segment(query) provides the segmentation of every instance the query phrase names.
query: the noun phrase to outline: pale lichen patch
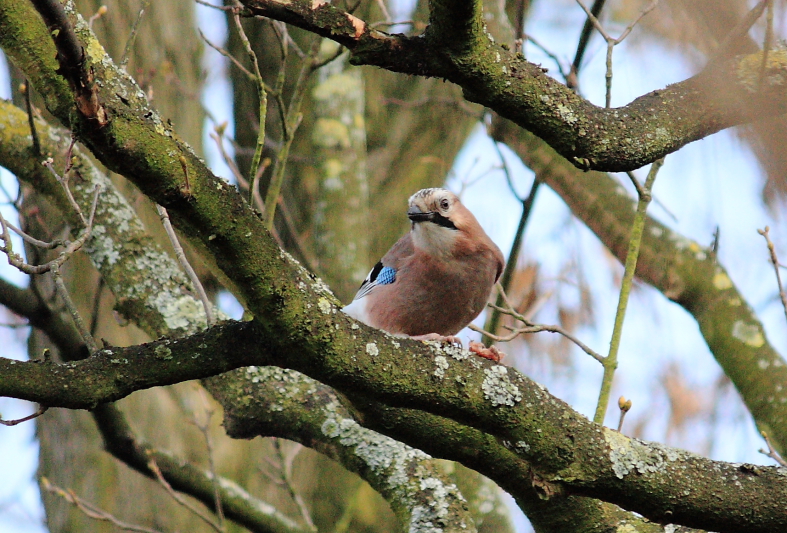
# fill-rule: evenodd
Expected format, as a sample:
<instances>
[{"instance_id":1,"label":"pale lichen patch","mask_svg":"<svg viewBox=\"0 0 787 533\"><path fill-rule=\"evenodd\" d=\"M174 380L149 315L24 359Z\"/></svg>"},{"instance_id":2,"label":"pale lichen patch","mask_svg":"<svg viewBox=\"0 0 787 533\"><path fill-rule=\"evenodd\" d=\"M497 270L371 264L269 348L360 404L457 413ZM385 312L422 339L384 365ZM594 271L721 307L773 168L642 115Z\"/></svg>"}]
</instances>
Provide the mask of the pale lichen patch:
<instances>
[{"instance_id":1,"label":"pale lichen patch","mask_svg":"<svg viewBox=\"0 0 787 533\"><path fill-rule=\"evenodd\" d=\"M329 300L324 297L320 297L318 301L318 306L320 310L323 314L331 314L333 310L332 306Z\"/></svg>"},{"instance_id":2,"label":"pale lichen patch","mask_svg":"<svg viewBox=\"0 0 787 533\"><path fill-rule=\"evenodd\" d=\"M714 286L717 290L724 290L729 289L733 287L732 281L726 273L722 271L715 274L712 281Z\"/></svg>"},{"instance_id":3,"label":"pale lichen patch","mask_svg":"<svg viewBox=\"0 0 787 533\"><path fill-rule=\"evenodd\" d=\"M741 320L737 320L733 325L732 336L749 346L756 348L762 347L765 343L765 339L759 327L755 324L748 324Z\"/></svg>"},{"instance_id":4,"label":"pale lichen patch","mask_svg":"<svg viewBox=\"0 0 787 533\"><path fill-rule=\"evenodd\" d=\"M436 368L433 374L436 377L442 379L445 375L445 370L447 370L449 366L447 358L441 355L435 356L435 362Z\"/></svg>"},{"instance_id":5,"label":"pale lichen patch","mask_svg":"<svg viewBox=\"0 0 787 533\"><path fill-rule=\"evenodd\" d=\"M640 474L655 473L666 467L669 462L673 462L679 459L679 455L675 450L653 443L646 445L636 439L631 439L617 432L603 427L603 436L610 450L609 455L613 471L618 478L622 479L630 473L635 472Z\"/></svg>"},{"instance_id":6,"label":"pale lichen patch","mask_svg":"<svg viewBox=\"0 0 787 533\"><path fill-rule=\"evenodd\" d=\"M154 349L154 353L155 357L159 359L168 360L172 359L172 350L164 345L159 345Z\"/></svg>"},{"instance_id":7,"label":"pale lichen patch","mask_svg":"<svg viewBox=\"0 0 787 533\"><path fill-rule=\"evenodd\" d=\"M485 398L491 402L493 406L504 405L513 406L522 399L522 395L518 387L510 381L506 367L501 365L498 365L484 370L485 377L482 384L482 389Z\"/></svg>"},{"instance_id":8,"label":"pale lichen patch","mask_svg":"<svg viewBox=\"0 0 787 533\"><path fill-rule=\"evenodd\" d=\"M366 353L373 357L377 356L379 353L379 349L375 342L371 342L366 344Z\"/></svg>"}]
</instances>

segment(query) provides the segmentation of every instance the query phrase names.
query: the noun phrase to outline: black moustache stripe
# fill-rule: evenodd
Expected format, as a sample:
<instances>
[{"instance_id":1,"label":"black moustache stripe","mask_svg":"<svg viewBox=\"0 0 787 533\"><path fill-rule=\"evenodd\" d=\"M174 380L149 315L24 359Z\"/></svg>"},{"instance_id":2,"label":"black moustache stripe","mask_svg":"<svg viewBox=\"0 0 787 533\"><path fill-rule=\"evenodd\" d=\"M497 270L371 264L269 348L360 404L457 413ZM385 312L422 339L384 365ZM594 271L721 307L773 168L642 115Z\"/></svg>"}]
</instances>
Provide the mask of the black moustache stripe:
<instances>
[{"instance_id":1,"label":"black moustache stripe","mask_svg":"<svg viewBox=\"0 0 787 533\"><path fill-rule=\"evenodd\" d=\"M430 222L443 227L454 230L457 229L454 223L449 219L445 217L438 212L427 212L425 213L417 212L408 213L408 217L415 223Z\"/></svg>"},{"instance_id":2,"label":"black moustache stripe","mask_svg":"<svg viewBox=\"0 0 787 533\"><path fill-rule=\"evenodd\" d=\"M432 212L433 216L430 221L440 226L445 227L449 229L455 230L457 229L454 223L449 219L436 212Z\"/></svg>"}]
</instances>

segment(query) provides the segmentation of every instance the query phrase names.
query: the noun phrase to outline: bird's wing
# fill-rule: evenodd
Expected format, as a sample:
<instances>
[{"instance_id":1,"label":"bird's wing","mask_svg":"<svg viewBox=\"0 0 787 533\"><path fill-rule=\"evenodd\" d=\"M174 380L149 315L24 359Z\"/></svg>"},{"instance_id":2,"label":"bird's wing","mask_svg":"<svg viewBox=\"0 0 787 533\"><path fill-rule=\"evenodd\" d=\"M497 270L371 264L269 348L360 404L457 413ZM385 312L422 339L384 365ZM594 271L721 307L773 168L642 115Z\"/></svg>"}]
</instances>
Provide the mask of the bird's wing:
<instances>
[{"instance_id":1,"label":"bird's wing","mask_svg":"<svg viewBox=\"0 0 787 533\"><path fill-rule=\"evenodd\" d=\"M358 300L367 295L378 286L391 284L396 281L396 275L402 261L406 257L413 254L413 250L412 240L409 233L398 240L385 255L371 270L361 285L353 300Z\"/></svg>"},{"instance_id":2,"label":"bird's wing","mask_svg":"<svg viewBox=\"0 0 787 533\"><path fill-rule=\"evenodd\" d=\"M396 280L396 270L391 267L382 265L384 264L380 260L369 273L362 283L353 300L357 300L367 295L376 287L380 285L386 285L392 283Z\"/></svg>"}]
</instances>

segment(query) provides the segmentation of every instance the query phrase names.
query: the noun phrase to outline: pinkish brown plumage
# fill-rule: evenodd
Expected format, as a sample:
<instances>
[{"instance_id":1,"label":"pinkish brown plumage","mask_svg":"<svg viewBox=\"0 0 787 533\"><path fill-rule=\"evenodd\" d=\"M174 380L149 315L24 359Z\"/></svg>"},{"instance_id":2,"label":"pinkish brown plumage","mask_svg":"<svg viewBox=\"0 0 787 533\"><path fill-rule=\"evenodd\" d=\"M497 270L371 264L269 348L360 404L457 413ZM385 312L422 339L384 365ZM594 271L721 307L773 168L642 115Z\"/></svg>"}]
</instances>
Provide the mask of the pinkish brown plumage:
<instances>
[{"instance_id":1,"label":"pinkish brown plumage","mask_svg":"<svg viewBox=\"0 0 787 533\"><path fill-rule=\"evenodd\" d=\"M470 323L484 308L492 287L501 274L504 264L502 253L486 234L473 215L451 191L438 188L420 190L409 198L408 216L412 222L411 231L398 241L372 270L363 283L352 303L343 309L347 314L371 326L399 335L441 338L453 336Z\"/></svg>"}]
</instances>

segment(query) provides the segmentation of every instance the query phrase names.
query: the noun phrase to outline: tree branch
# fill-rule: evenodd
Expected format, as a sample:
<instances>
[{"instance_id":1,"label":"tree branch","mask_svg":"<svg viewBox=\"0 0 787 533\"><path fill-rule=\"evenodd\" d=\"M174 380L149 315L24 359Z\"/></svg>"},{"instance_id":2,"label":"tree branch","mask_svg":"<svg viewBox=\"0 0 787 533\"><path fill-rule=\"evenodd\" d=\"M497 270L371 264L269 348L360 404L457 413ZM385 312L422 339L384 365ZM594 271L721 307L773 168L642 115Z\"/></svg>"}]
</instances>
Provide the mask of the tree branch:
<instances>
[{"instance_id":1,"label":"tree branch","mask_svg":"<svg viewBox=\"0 0 787 533\"><path fill-rule=\"evenodd\" d=\"M600 428L518 372L473 357L467 352L404 339L395 340L365 326L352 330L349 317L337 317L336 344L341 347L329 353L316 353L306 348L295 352L268 351L272 339L254 323L226 323L181 340L164 339L141 346L103 350L83 362L64 364L0 360L0 394L71 408L90 408L104 401L112 401L134 390L205 375L211 367L275 365L295 369L356 397L375 397L389 406L419 410L454 420L496 437L519 458L530 463L531 469L518 471L520 483L536 483L548 497L565 492L609 501L655 521L675 523L721 532L736 531L765 532L787 527L787 516L783 509L787 488L780 468L741 465L712 461L681 450L628 438L607 428ZM512 480L499 478L499 470L478 469L499 483L509 485ZM356 401L353 406L363 412L366 402ZM748 512L753 507L761 511L755 514Z\"/></svg>"},{"instance_id":2,"label":"tree branch","mask_svg":"<svg viewBox=\"0 0 787 533\"><path fill-rule=\"evenodd\" d=\"M770 51L766 76L760 78L761 54L755 54L712 65L696 76L642 96L625 106L615 109L607 109L593 105L562 84L546 75L540 66L527 62L522 56L495 43L485 31L479 1L451 2L431 1L430 25L421 37L390 35L372 29L363 21L328 4L309 3L304 0L243 0L250 13L284 21L339 42L351 50L351 63L378 66L395 72L444 78L461 86L467 99L488 107L542 138L560 154L582 170L622 171L632 170L659 159L689 143L726 128L784 113L787 108L787 95L783 89L787 76L787 52ZM760 86L758 79L766 80L766 86Z\"/></svg>"},{"instance_id":3,"label":"tree branch","mask_svg":"<svg viewBox=\"0 0 787 533\"><path fill-rule=\"evenodd\" d=\"M674 232L650 217L646 225L636 275L688 311L695 319L710 350L726 374L733 382L760 429L766 431L781 452L787 444L787 364L768 341L763 326L725 271L710 251ZM570 166L541 141L499 117L493 121L492 136L506 144L553 189L561 196L575 215L588 226L621 262L625 260L635 204L615 180L602 174L594 174L591 179Z\"/></svg>"},{"instance_id":4,"label":"tree branch","mask_svg":"<svg viewBox=\"0 0 787 533\"><path fill-rule=\"evenodd\" d=\"M124 308L141 308L144 312L132 318L152 336L167 334L177 336L186 331L197 330L202 316L198 311L199 303L193 296L183 293L182 288L186 281L171 258L162 252L146 235L136 215L108 181L75 148L71 162L82 173L81 188L89 187L91 182L101 183L105 190L106 199L96 221L102 226L101 242L93 244L87 251L112 292L124 298ZM27 136L21 134L14 125L24 124L23 113L12 105L0 102L0 112L9 118L9 127L0 130L0 163L19 172L21 177L62 205L66 213L74 213L67 200L62 198L62 188L50 188L53 177L48 173L39 173L40 166L28 162L30 142ZM129 452L129 445L124 440L135 440L130 430L119 433L105 425L122 417L122 413L113 407L103 405L94 410L94 416L107 448L114 455L146 475L152 475L145 459ZM377 477L373 476L369 480L375 488L382 491L398 514L408 519L416 514L411 491L403 493L392 490ZM222 362L214 360L183 367L186 373L182 374L180 362L170 368L171 379L182 380L202 364L206 372L191 376L195 378L212 376L223 371L245 365L242 359L222 369ZM40 120L37 127L44 133L44 148L46 152L63 155L66 135ZM88 355L67 345L67 335L60 336L59 320L53 319L46 325L56 333L53 339L58 345L64 360L73 361ZM171 460L158 465L180 490L201 498L201 484L191 487L181 479L185 474L170 471ZM123 387L104 391L110 395L124 396L144 383L144 376L135 373L127 374L121 369L117 380L132 388L123 392ZM465 510L454 502L441 519L447 523L464 522L470 532L472 521ZM364 477L373 473L370 468L360 469L354 455L346 451L336 459L346 458L351 468ZM77 380L60 383L77 397L91 385ZM419 469L432 473L435 480L440 478L430 460L419 457ZM167 345L158 345L158 359L168 360ZM233 516L239 522L256 520L253 515ZM116 264L125 265L127 275L117 276ZM239 352L250 353L254 351L254 345L242 345ZM122 367L127 360L124 354L113 359ZM296 438L291 430L281 433L282 438ZM320 447L319 438L307 443L310 447ZM77 194L76 202L88 201L84 195ZM275 416L286 418L287 414L276 410ZM144 253L139 250L140 241L146 245ZM149 276L152 267L156 270L157 276ZM207 343L203 348L210 355L211 349ZM175 310L171 309L171 302L179 302ZM233 327L242 328L244 323L235 323ZM397 444L388 448L394 450L403 445ZM146 257L155 258L155 262L147 262ZM417 500L424 501L424 493ZM384 438L376 434L376 440ZM234 336L237 330L228 334Z\"/></svg>"}]
</instances>

